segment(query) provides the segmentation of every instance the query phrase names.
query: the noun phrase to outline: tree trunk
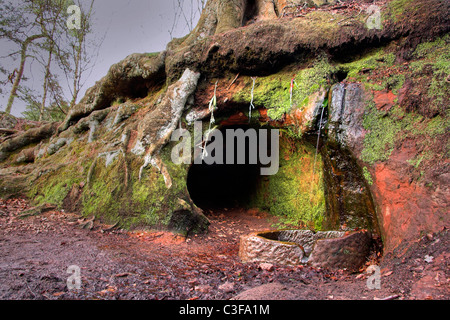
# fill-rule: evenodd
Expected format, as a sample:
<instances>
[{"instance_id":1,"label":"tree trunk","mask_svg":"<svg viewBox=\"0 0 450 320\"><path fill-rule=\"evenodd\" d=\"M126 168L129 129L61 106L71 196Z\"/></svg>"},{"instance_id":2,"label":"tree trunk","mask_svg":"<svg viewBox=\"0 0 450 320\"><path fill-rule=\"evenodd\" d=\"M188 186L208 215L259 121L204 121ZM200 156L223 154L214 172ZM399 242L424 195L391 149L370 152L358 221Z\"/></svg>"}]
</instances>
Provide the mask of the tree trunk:
<instances>
[{"instance_id":1,"label":"tree trunk","mask_svg":"<svg viewBox=\"0 0 450 320\"><path fill-rule=\"evenodd\" d=\"M18 88L23 75L27 55L26 55L28 47L32 42L40 38L44 38L44 35L40 34L42 35L35 35L28 38L22 43L21 52L21 59L20 66L12 87L10 94L5 112L8 114L12 113L11 112L12 106L17 93Z\"/></svg>"},{"instance_id":2,"label":"tree trunk","mask_svg":"<svg viewBox=\"0 0 450 320\"><path fill-rule=\"evenodd\" d=\"M241 27L243 23L244 14L246 7L246 0L229 0L225 1L218 1L217 6L217 13L218 21L216 29L214 34L219 34L235 28Z\"/></svg>"},{"instance_id":3,"label":"tree trunk","mask_svg":"<svg viewBox=\"0 0 450 320\"><path fill-rule=\"evenodd\" d=\"M75 106L80 88L80 80L82 71L81 70L81 61L83 41L81 41L78 48L77 49L75 61L75 67L73 85L73 92L72 99L69 106L69 109Z\"/></svg>"},{"instance_id":4,"label":"tree trunk","mask_svg":"<svg viewBox=\"0 0 450 320\"><path fill-rule=\"evenodd\" d=\"M287 0L209 0L206 5L204 10L196 27L182 43L182 47L191 45L205 37L226 32L232 29L242 27L246 22L251 21L274 19L281 15L282 11L287 5ZM176 40L172 42L171 47L181 44Z\"/></svg>"},{"instance_id":5,"label":"tree trunk","mask_svg":"<svg viewBox=\"0 0 450 320\"><path fill-rule=\"evenodd\" d=\"M57 23L61 13L63 10L61 5L56 12L55 10L55 15L53 19L52 27L51 32L49 35L48 61L45 67L45 71L43 89L43 96L41 104L39 117L39 121L42 121L43 116L45 108L48 90L51 74L51 64L53 57L53 53L55 46L55 34L57 31ZM46 30L45 24L41 22L41 29Z\"/></svg>"},{"instance_id":6,"label":"tree trunk","mask_svg":"<svg viewBox=\"0 0 450 320\"><path fill-rule=\"evenodd\" d=\"M50 76L50 70L52 58L52 54L53 46L51 46L49 53L47 64L45 70L44 82L43 89L43 96L41 104L39 117L39 121L42 121L43 115L45 108L46 101L48 89L48 85Z\"/></svg>"},{"instance_id":7,"label":"tree trunk","mask_svg":"<svg viewBox=\"0 0 450 320\"><path fill-rule=\"evenodd\" d=\"M23 75L25 63L26 61L26 46L22 46L21 57L20 67L15 78L12 89L11 90L7 105L5 112L10 115L14 100L16 96L17 90L18 88Z\"/></svg>"},{"instance_id":8,"label":"tree trunk","mask_svg":"<svg viewBox=\"0 0 450 320\"><path fill-rule=\"evenodd\" d=\"M94 0L91 0L88 12L82 14L81 26L81 30L76 34L76 41L73 47L73 55L75 67L73 79L73 84L72 99L69 106L69 109L73 108L76 104L79 92L81 88L81 81L86 65L85 56L86 58L86 47L87 36L91 31L90 23L90 19L92 15L93 10Z\"/></svg>"}]
</instances>

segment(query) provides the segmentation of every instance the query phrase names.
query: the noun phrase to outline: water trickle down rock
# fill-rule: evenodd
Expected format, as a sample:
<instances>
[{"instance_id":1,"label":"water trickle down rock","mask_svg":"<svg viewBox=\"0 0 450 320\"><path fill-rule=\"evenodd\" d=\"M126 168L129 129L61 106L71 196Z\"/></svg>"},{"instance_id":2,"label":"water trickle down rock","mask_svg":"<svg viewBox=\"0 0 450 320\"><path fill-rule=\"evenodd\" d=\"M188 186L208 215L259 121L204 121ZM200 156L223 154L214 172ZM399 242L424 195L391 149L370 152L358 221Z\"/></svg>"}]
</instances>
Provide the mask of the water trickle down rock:
<instances>
[{"instance_id":1,"label":"water trickle down rock","mask_svg":"<svg viewBox=\"0 0 450 320\"><path fill-rule=\"evenodd\" d=\"M356 228L368 229L375 233L379 233L375 210L371 194L363 176L361 168L357 165L355 154L363 148L362 142L365 134L362 124L365 110L365 102L364 91L361 85L352 83L348 84L339 83L333 86L330 91L330 97L328 127L328 140L326 146L321 150L324 162L324 180L326 185L325 192L327 208L327 218L328 224L325 228L349 230Z\"/></svg>"}]
</instances>

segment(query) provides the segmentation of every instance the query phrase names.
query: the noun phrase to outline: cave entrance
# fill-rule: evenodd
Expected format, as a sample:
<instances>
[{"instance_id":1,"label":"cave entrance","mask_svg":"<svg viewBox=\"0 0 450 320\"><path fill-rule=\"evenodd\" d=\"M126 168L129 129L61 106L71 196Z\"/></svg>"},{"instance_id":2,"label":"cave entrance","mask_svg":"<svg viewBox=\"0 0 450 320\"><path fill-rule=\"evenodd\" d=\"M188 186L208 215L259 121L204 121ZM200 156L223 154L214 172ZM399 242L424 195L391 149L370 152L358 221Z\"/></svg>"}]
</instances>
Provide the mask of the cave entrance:
<instances>
[{"instance_id":1,"label":"cave entrance","mask_svg":"<svg viewBox=\"0 0 450 320\"><path fill-rule=\"evenodd\" d=\"M238 157L237 144L229 140L224 138L221 150L223 153L223 164L207 164L207 158L216 156L215 152L211 152L200 164L192 164L189 171L187 181L187 187L192 200L199 208L211 210L225 208L243 208L247 207L255 192L261 177L261 164L258 159L257 164L251 164L250 159L250 154L256 150L250 147L250 143L255 143L246 138L245 147L245 164L238 164L237 157ZM226 130L231 129L235 130L242 129L245 133L249 129L255 129L245 125L226 126L219 129L223 137L226 137ZM229 164L229 158L230 148L226 148L230 143L234 143L234 164ZM253 130L257 133L258 142L260 138L257 130ZM214 143L213 137L209 143Z\"/></svg>"}]
</instances>

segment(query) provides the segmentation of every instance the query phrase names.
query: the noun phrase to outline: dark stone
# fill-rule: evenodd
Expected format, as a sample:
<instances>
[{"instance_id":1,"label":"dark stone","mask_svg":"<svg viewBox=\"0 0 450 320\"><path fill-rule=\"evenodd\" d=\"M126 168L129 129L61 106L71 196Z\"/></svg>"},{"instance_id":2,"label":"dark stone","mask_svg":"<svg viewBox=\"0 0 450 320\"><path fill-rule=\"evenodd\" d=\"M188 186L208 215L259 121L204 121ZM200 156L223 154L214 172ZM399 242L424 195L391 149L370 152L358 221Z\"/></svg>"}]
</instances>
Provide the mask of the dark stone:
<instances>
[{"instance_id":1,"label":"dark stone","mask_svg":"<svg viewBox=\"0 0 450 320\"><path fill-rule=\"evenodd\" d=\"M205 232L209 226L209 222L207 218L202 214L193 211L185 210L174 211L171 217L170 221L168 225L168 229L174 232L182 234L183 236L187 236L191 233L198 233Z\"/></svg>"},{"instance_id":2,"label":"dark stone","mask_svg":"<svg viewBox=\"0 0 450 320\"><path fill-rule=\"evenodd\" d=\"M333 86L330 92L330 100L328 128L328 137L330 142L336 143L345 148L353 150L357 150L361 149L360 145L365 133L362 125L365 111L365 106L364 91L360 84L351 83L347 84L340 83Z\"/></svg>"}]
</instances>

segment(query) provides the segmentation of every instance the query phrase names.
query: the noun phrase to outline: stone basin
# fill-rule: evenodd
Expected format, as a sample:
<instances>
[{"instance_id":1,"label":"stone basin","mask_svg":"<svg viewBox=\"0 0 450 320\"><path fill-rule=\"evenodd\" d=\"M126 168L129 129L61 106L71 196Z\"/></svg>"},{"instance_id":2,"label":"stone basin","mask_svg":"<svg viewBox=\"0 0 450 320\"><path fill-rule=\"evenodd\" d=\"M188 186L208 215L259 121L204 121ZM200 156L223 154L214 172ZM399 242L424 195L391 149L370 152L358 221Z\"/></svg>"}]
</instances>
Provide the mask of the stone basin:
<instances>
[{"instance_id":1,"label":"stone basin","mask_svg":"<svg viewBox=\"0 0 450 320\"><path fill-rule=\"evenodd\" d=\"M285 265L293 265L308 264L315 267L324 267L334 269L338 269L357 270L364 264L369 253L372 239L370 233L366 231L345 232L335 231L322 231L316 232L309 230L278 230L280 231L260 232L254 233L241 237L240 241L239 256L242 262L261 262Z\"/></svg>"}]
</instances>

